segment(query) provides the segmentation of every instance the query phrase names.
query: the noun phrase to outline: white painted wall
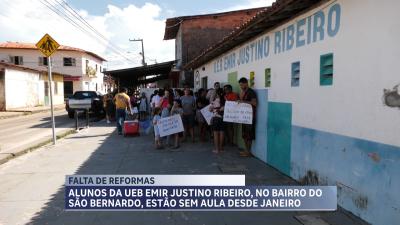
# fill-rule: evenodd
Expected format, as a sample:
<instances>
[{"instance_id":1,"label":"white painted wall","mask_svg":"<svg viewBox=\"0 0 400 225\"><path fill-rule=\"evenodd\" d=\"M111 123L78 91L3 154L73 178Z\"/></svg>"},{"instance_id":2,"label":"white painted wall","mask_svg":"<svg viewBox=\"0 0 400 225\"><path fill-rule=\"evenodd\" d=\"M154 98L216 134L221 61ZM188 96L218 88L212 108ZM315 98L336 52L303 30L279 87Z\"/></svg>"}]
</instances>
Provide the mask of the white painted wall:
<instances>
[{"instance_id":1,"label":"white painted wall","mask_svg":"<svg viewBox=\"0 0 400 225\"><path fill-rule=\"evenodd\" d=\"M272 83L269 89L269 101L293 103L293 125L305 127L392 145L400 146L399 128L400 121L399 110L384 106L382 102L383 88L391 88L400 82L398 70L398 60L400 56L400 46L397 41L400 34L400 18L398 12L400 1L386 0L382 1L368 0L354 0L350 1L340 0L329 2L269 32L265 33L242 45L235 48L219 58L226 56L234 52L238 55L239 49L257 39L266 35L270 35L270 52L267 58L220 72L214 72L214 64L216 59L204 65L206 71L202 71L202 65L194 71L199 71L201 77L208 76L208 84L210 88L215 81L227 82L227 73L238 71L238 78L244 76L248 78L251 71L255 71L255 88L260 89L264 88L264 68L272 68ZM274 33L281 30L302 19L313 15L320 10L328 11L331 3L339 3L341 7L341 24L340 29L336 36L332 38L326 35L324 40L297 48L278 54L274 54ZM334 53L334 71L333 86L320 86L319 82L320 62L320 56L327 53ZM300 60L301 66L300 87L291 87L291 64Z\"/></svg>"},{"instance_id":2,"label":"white painted wall","mask_svg":"<svg viewBox=\"0 0 400 225\"><path fill-rule=\"evenodd\" d=\"M41 84L40 77L39 73L30 71L16 70L9 68L5 68L5 90L6 106L6 110L14 109L17 108L32 107L36 106L40 104L39 94L41 90Z\"/></svg>"},{"instance_id":3,"label":"white painted wall","mask_svg":"<svg viewBox=\"0 0 400 225\"><path fill-rule=\"evenodd\" d=\"M52 56L53 68L52 66L53 72L65 75L76 76L82 77L82 81L74 81L74 91L83 90L87 90L84 87L85 82L89 82L90 86L90 90L96 91L96 83L99 92L105 92L103 82L103 74L100 70L100 65L102 70L104 67L102 61L88 54L79 52L69 51L63 51L62 50L55 52ZM23 56L23 66L31 68L40 70L47 71L47 66L39 66L39 57L44 56L37 50L15 49L0 49L0 61L10 62L10 56ZM97 64L98 70L96 74L96 77L90 78L86 75L86 60L89 60L89 66L95 68ZM76 66L63 66L63 57L71 57L76 59Z\"/></svg>"},{"instance_id":4,"label":"white painted wall","mask_svg":"<svg viewBox=\"0 0 400 225\"><path fill-rule=\"evenodd\" d=\"M53 72L75 76L82 76L82 53L70 51L56 51L52 56L53 68ZM0 49L0 61L4 60L5 62L9 62L10 56L23 56L23 66L35 69L47 71L47 66L39 66L39 57L43 57L42 53L37 50L17 49ZM63 66L63 57L69 57L76 58L76 66Z\"/></svg>"},{"instance_id":5,"label":"white painted wall","mask_svg":"<svg viewBox=\"0 0 400 225\"><path fill-rule=\"evenodd\" d=\"M89 82L89 89L93 91L96 91L96 83L97 85L97 91L101 92L101 93L105 94L107 90L105 90L103 83L104 74L102 72L104 68L101 60L98 59L89 55L85 54L82 58L82 66L83 64L82 70L82 74L86 74L86 60L90 61L89 62L89 66L95 69L97 64L97 68L96 75L97 76L89 78L88 76L84 75L83 78L83 84L85 84L85 82ZM83 85L84 87L87 85Z\"/></svg>"}]
</instances>

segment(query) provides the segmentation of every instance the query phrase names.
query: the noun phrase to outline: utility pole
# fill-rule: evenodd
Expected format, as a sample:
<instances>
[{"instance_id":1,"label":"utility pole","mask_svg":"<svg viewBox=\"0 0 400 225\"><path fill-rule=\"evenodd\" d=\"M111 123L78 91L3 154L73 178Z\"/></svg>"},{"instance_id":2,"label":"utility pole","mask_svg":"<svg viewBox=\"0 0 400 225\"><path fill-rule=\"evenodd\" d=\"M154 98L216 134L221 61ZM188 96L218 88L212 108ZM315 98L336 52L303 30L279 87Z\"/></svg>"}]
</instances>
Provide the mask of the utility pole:
<instances>
[{"instance_id":1,"label":"utility pole","mask_svg":"<svg viewBox=\"0 0 400 225\"><path fill-rule=\"evenodd\" d=\"M142 65L145 66L146 64L145 59L144 48L143 39L129 39L129 41L140 41L142 45Z\"/></svg>"},{"instance_id":2,"label":"utility pole","mask_svg":"<svg viewBox=\"0 0 400 225\"><path fill-rule=\"evenodd\" d=\"M53 145L57 144L56 143L55 123L54 112L53 95L52 78L52 61L50 55L48 58L48 72L49 86L50 102L51 108L51 112L52 130L52 135Z\"/></svg>"},{"instance_id":3,"label":"utility pole","mask_svg":"<svg viewBox=\"0 0 400 225\"><path fill-rule=\"evenodd\" d=\"M56 143L55 123L54 114L53 95L52 76L52 60L50 56L61 46L50 36L51 35L45 34L39 42L35 45L41 53L47 57L48 61L48 71L49 89L51 112L52 129L53 145L57 144Z\"/></svg>"}]
</instances>

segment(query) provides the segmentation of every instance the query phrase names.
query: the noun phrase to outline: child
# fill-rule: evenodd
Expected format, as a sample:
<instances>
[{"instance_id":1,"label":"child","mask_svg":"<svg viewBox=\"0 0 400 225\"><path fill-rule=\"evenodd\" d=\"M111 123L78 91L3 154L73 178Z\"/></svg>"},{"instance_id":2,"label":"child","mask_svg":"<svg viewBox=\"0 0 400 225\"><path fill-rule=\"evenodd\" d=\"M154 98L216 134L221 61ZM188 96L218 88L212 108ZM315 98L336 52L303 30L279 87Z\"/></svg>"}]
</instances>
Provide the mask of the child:
<instances>
[{"instance_id":1,"label":"child","mask_svg":"<svg viewBox=\"0 0 400 225\"><path fill-rule=\"evenodd\" d=\"M175 99L173 103L173 106L171 110L171 115L180 115L182 118L183 112L182 104L180 99ZM175 133L177 134L174 134L175 144L173 148L174 149L176 149L180 147L179 138L179 133Z\"/></svg>"},{"instance_id":2,"label":"child","mask_svg":"<svg viewBox=\"0 0 400 225\"><path fill-rule=\"evenodd\" d=\"M224 126L223 117L225 101L223 94L223 92L220 88L216 93L216 97L214 101L211 102L210 111L213 112L212 122L211 123L214 136L214 142L215 148L213 151L213 153L217 154L224 151L223 147L224 139Z\"/></svg>"},{"instance_id":3,"label":"child","mask_svg":"<svg viewBox=\"0 0 400 225\"><path fill-rule=\"evenodd\" d=\"M160 107L156 107L154 110L153 117L153 121L155 137L155 143L156 149L162 149L163 147L161 143L159 129L157 123L158 125L158 121L161 119L160 112L161 114L161 109Z\"/></svg>"}]
</instances>

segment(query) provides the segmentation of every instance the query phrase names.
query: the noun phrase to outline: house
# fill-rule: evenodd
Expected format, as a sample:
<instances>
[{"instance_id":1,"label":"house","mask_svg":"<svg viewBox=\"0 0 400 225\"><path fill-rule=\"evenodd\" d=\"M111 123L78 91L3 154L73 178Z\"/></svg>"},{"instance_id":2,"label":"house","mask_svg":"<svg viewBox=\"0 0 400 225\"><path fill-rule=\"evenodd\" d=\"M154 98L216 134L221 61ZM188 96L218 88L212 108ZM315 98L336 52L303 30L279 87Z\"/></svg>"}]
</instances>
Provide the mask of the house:
<instances>
[{"instance_id":1,"label":"house","mask_svg":"<svg viewBox=\"0 0 400 225\"><path fill-rule=\"evenodd\" d=\"M175 55L177 63L173 70L176 74L175 78L180 87L187 84L193 87L193 71L183 69L184 66L202 52L203 50L216 43L225 36L234 30L238 26L251 18L264 8L255 8L251 9L242 10L218 13L202 15L186 16L166 19L166 23L164 40L168 40L175 39Z\"/></svg>"},{"instance_id":2,"label":"house","mask_svg":"<svg viewBox=\"0 0 400 225\"><path fill-rule=\"evenodd\" d=\"M45 105L49 100L49 88L47 80L47 71L43 71L9 63L0 62L0 111L13 110L21 108L25 108ZM53 101L55 105L64 104L64 96L62 84L62 75L53 72L54 81L52 82L54 89Z\"/></svg>"},{"instance_id":3,"label":"house","mask_svg":"<svg viewBox=\"0 0 400 225\"><path fill-rule=\"evenodd\" d=\"M76 91L83 90L91 90L95 91L106 92L106 88L103 82L103 63L107 60L94 53L77 48L61 45L57 51L52 56L52 71L57 74L53 78L55 82L55 90L62 90L63 94L68 97ZM48 60L38 50L35 45L31 43L6 42L4 43L0 43L0 62L10 63L38 70L47 70ZM46 86L47 77L43 76L43 79Z\"/></svg>"},{"instance_id":4,"label":"house","mask_svg":"<svg viewBox=\"0 0 400 225\"><path fill-rule=\"evenodd\" d=\"M399 190L400 184L400 119L399 108L400 96L397 89L400 79L397 69L400 50L398 39L400 32L399 1L383 1L367 0L361 1L331 0L297 1L277 0L272 6L266 9L206 50L185 65L184 70L193 70L200 82L195 83L195 88L212 87L214 82L229 83L238 91L238 78L247 77L258 96L256 136L252 151L255 156L289 176L304 184L317 185L333 185L338 187L338 204L342 207L372 224L399 224L400 194ZM236 133L241 137L239 128ZM241 145L239 137L237 141Z\"/></svg>"}]
</instances>

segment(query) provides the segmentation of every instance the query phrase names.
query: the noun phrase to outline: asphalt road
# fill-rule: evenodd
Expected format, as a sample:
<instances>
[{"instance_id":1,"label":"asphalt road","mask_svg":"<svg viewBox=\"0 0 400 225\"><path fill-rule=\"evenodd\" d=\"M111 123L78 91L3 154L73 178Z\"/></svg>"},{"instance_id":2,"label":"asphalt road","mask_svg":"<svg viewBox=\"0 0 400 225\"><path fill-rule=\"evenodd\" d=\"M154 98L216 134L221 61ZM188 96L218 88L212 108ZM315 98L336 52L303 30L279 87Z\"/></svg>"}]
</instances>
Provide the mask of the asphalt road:
<instances>
[{"instance_id":1,"label":"asphalt road","mask_svg":"<svg viewBox=\"0 0 400 225\"><path fill-rule=\"evenodd\" d=\"M201 212L179 211L164 211L160 212L150 211L129 212L105 211L90 212L86 211L65 211L64 192L65 175L82 174L246 174L246 185L293 185L298 183L255 158L240 158L236 147L228 147L225 153L216 155L211 152L213 148L212 143L198 143L184 142L178 151L170 149L158 150L154 149L153 139L152 135L143 135L139 137L125 137L116 134L115 124L107 124L103 121L93 124L90 128L71 135L59 141L56 146L49 145L0 165L0 225L11 225L29 224L34 225L52 224L59 225L86 225L90 224L103 225L115 224L122 225L138 224L143 225L240 225L244 224L259 225L271 224L276 225L365 225L363 221L341 210L333 212L309 212L305 211L291 212L263 212L259 211L249 212L244 211L240 212L205 211Z\"/></svg>"},{"instance_id":2,"label":"asphalt road","mask_svg":"<svg viewBox=\"0 0 400 225\"><path fill-rule=\"evenodd\" d=\"M52 134L50 112L43 112L30 115L16 117L0 120L0 159L10 154L15 154L52 138ZM69 130L75 126L74 120L69 118L65 110L55 111L56 133L60 134Z\"/></svg>"}]
</instances>

